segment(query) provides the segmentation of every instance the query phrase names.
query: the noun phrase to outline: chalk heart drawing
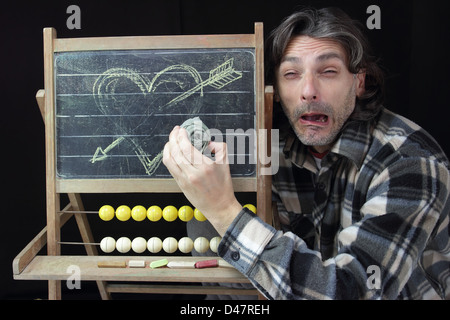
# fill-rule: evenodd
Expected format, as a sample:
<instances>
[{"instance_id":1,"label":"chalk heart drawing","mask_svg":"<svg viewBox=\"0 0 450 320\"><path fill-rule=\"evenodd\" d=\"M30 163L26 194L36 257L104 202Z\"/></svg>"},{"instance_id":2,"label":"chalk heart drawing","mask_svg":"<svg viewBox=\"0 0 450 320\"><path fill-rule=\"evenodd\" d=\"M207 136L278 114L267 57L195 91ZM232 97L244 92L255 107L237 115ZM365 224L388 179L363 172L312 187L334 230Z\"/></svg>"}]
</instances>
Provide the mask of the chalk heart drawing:
<instances>
[{"instance_id":1,"label":"chalk heart drawing","mask_svg":"<svg viewBox=\"0 0 450 320\"><path fill-rule=\"evenodd\" d=\"M155 113L166 112L168 108L185 108L184 113L191 115L196 115L201 107L200 103L192 103L188 106L183 106L183 101L197 92L203 98L203 88L209 86L218 90L242 77L242 72L233 69L233 57L210 71L207 79L203 80L199 72L191 66L184 64L172 65L160 71L151 79L133 70L125 68L110 68L97 78L93 86L93 95L97 106L102 113L110 118L117 138L109 145L104 148L99 146L90 160L92 164L106 160L110 157L109 153L120 144L127 142L139 159L147 175L152 176L160 164L162 159L162 150L152 159L150 155L156 150L144 150L145 137L138 137L134 133L141 126ZM152 136L153 132L146 132L146 137ZM151 131L160 126L156 122Z\"/></svg>"}]
</instances>

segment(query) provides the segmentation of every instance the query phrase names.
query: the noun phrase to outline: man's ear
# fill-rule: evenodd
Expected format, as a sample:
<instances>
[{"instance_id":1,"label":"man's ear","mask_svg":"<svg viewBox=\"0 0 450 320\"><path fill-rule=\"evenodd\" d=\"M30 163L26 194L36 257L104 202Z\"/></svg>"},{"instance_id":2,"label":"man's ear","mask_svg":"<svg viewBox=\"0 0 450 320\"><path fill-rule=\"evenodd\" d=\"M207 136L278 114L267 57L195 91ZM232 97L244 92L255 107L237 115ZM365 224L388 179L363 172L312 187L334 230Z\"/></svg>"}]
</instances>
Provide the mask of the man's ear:
<instances>
[{"instance_id":1,"label":"man's ear","mask_svg":"<svg viewBox=\"0 0 450 320\"><path fill-rule=\"evenodd\" d=\"M357 97L361 97L365 92L365 82L366 74L365 70L361 70L356 74L355 74L357 82L356 87L356 95Z\"/></svg>"}]
</instances>

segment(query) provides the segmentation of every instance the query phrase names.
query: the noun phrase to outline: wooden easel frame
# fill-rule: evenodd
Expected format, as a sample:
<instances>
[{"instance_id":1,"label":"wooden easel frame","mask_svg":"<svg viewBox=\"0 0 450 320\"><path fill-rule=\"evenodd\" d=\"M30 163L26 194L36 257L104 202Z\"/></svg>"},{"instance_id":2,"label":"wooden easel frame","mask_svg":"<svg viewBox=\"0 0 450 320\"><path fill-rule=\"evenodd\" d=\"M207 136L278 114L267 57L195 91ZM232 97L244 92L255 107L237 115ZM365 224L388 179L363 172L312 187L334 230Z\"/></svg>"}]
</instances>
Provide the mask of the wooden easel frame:
<instances>
[{"instance_id":1,"label":"wooden easel frame","mask_svg":"<svg viewBox=\"0 0 450 320\"><path fill-rule=\"evenodd\" d=\"M255 23L255 34L223 35L123 37L90 38L58 39L54 28L44 28L44 82L45 90L39 90L36 96L45 124L47 225L22 251L13 262L14 279L31 279L48 280L49 288L49 299L61 299L61 280L68 275L63 273L64 266L74 261L89 268L92 264L106 257L100 257L95 246L85 245L88 257L79 257L61 256L60 239L60 228L74 214L84 243L95 242L85 213L71 213L84 211L80 193L116 193L181 192L174 179L157 179L157 185L154 179L123 179L116 181L111 179L69 180L59 179L56 175L56 149L54 65L54 52L101 50L168 49L213 48L255 48L255 81L257 152L256 178L233 178L233 185L236 192L257 192L258 215L267 223L272 223L271 192L271 176L262 174L264 169L270 168L270 163L262 164L259 154L270 155L273 91L271 87L264 87L263 27L262 23ZM105 281L109 280L128 281L148 281L146 277L130 275L101 276L94 271L83 276L83 280L96 280L102 299L110 299L110 292L197 293L202 292L207 293L238 294L237 289L211 288L181 288L171 287L163 289L150 285L137 290L135 285L108 287ZM184 281L189 282L234 282L249 282L233 268L225 271L218 276L204 272L201 277L197 274L188 275ZM70 203L61 210L60 205L60 197L61 193L67 193ZM59 263L59 270L46 270L45 264ZM48 256L35 256L46 243ZM248 294L257 294L256 290L241 290ZM160 280L175 281L163 275ZM267 129L267 134L260 134L261 129Z\"/></svg>"}]
</instances>

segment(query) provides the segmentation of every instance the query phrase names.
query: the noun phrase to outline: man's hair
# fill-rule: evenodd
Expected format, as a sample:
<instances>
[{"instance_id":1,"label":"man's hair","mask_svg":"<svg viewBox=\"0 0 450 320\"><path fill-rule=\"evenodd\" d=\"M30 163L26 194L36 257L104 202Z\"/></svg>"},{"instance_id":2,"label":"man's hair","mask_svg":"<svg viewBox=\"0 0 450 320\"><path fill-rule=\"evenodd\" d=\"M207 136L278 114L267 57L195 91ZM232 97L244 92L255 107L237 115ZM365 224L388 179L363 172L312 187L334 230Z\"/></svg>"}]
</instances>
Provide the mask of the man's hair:
<instances>
[{"instance_id":1,"label":"man's hair","mask_svg":"<svg viewBox=\"0 0 450 320\"><path fill-rule=\"evenodd\" d=\"M377 64L368 41L362 31L361 23L352 19L340 9L336 8L313 9L309 8L290 15L275 29L271 33L266 42L266 67L266 83L276 85L276 73L279 67L286 48L291 40L295 37L303 35L313 38L331 40L340 44L347 54L347 67L350 72L355 74L361 72L366 72L365 85L365 93L357 99L355 109L349 119L356 120L371 120L381 111L384 94L384 74Z\"/></svg>"}]
</instances>

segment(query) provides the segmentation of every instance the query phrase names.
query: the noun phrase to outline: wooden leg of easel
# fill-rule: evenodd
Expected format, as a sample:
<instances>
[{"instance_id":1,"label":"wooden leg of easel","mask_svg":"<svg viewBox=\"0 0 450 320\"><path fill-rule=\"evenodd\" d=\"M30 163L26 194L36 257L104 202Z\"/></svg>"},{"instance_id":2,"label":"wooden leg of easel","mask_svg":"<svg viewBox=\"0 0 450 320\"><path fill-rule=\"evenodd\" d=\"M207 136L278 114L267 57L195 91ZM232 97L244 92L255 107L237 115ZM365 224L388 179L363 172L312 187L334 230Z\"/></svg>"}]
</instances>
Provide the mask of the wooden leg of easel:
<instances>
[{"instance_id":1,"label":"wooden leg of easel","mask_svg":"<svg viewBox=\"0 0 450 320\"><path fill-rule=\"evenodd\" d=\"M82 238L83 242L88 243L95 243L86 214L82 213L83 214L75 214L76 221ZM84 211L84 208L80 194L72 193L68 194L70 202L74 211ZM108 300L111 298L110 294L106 289L106 282L102 281L96 281L102 300ZM93 245L84 245L88 255L98 255L98 249Z\"/></svg>"},{"instance_id":2,"label":"wooden leg of easel","mask_svg":"<svg viewBox=\"0 0 450 320\"><path fill-rule=\"evenodd\" d=\"M76 213L75 216L76 220L83 242L88 243L94 243L93 237L86 214L84 213ZM84 211L84 208L80 194L70 193L68 195L72 209L72 210L77 211ZM84 245L88 255L98 255L98 251L94 245Z\"/></svg>"},{"instance_id":3,"label":"wooden leg of easel","mask_svg":"<svg viewBox=\"0 0 450 320\"><path fill-rule=\"evenodd\" d=\"M59 212L60 208L59 194L55 193L51 187L47 187L47 252L49 256L60 256L60 221L61 221ZM61 300L61 286L60 281L48 281L48 298L51 300Z\"/></svg>"},{"instance_id":4,"label":"wooden leg of easel","mask_svg":"<svg viewBox=\"0 0 450 320\"><path fill-rule=\"evenodd\" d=\"M257 182L257 201L258 215L265 223L272 224L272 214L271 207L272 191L271 187L272 183L272 179L271 175L272 169L271 167L272 163L262 163L261 160L265 157L271 157L271 134L272 122L273 100L273 86L265 86L264 103L264 111L259 113L258 125L260 129L267 129L265 130L259 130L258 135L258 166L257 173L258 171Z\"/></svg>"},{"instance_id":5,"label":"wooden leg of easel","mask_svg":"<svg viewBox=\"0 0 450 320\"><path fill-rule=\"evenodd\" d=\"M61 300L61 281L57 280L49 280L48 283L48 296L49 300Z\"/></svg>"}]
</instances>

